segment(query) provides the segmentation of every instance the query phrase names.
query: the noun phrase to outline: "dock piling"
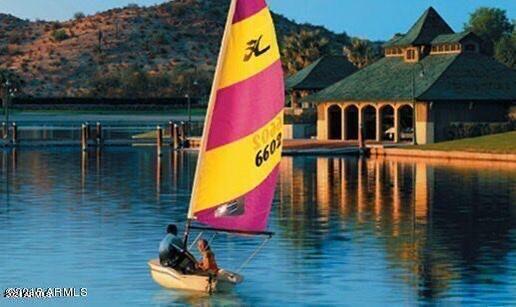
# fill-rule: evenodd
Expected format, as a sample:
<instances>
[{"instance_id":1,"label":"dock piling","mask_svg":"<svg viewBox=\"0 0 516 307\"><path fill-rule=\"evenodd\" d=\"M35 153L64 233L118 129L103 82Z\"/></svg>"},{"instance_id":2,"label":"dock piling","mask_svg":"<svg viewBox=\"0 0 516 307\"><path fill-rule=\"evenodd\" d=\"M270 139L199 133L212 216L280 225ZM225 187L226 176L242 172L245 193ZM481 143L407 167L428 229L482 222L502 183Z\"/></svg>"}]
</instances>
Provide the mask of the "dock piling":
<instances>
[{"instance_id":1,"label":"dock piling","mask_svg":"<svg viewBox=\"0 0 516 307\"><path fill-rule=\"evenodd\" d=\"M179 149L180 143L180 134L179 127L177 124L173 124L173 143L173 147L175 150Z\"/></svg>"},{"instance_id":2,"label":"dock piling","mask_svg":"<svg viewBox=\"0 0 516 307\"><path fill-rule=\"evenodd\" d=\"M6 123L4 122L2 122L2 127L0 133L0 137L4 139L6 139L8 136L8 128Z\"/></svg>"},{"instance_id":3,"label":"dock piling","mask_svg":"<svg viewBox=\"0 0 516 307\"><path fill-rule=\"evenodd\" d=\"M101 146L102 144L102 126L100 122L97 122L96 125L96 140L97 146Z\"/></svg>"},{"instance_id":4,"label":"dock piling","mask_svg":"<svg viewBox=\"0 0 516 307\"><path fill-rule=\"evenodd\" d=\"M18 128L15 122L13 122L12 127L12 142L13 146L17 145L18 141Z\"/></svg>"},{"instance_id":5,"label":"dock piling","mask_svg":"<svg viewBox=\"0 0 516 307\"><path fill-rule=\"evenodd\" d=\"M87 131L86 124L82 124L81 127L81 147L82 151L86 151L87 149L88 144L87 137Z\"/></svg>"},{"instance_id":6,"label":"dock piling","mask_svg":"<svg viewBox=\"0 0 516 307\"><path fill-rule=\"evenodd\" d=\"M163 144L163 129L159 126L157 126L157 146L158 156L160 156L162 155L161 150L161 148Z\"/></svg>"},{"instance_id":7,"label":"dock piling","mask_svg":"<svg viewBox=\"0 0 516 307\"><path fill-rule=\"evenodd\" d=\"M174 143L174 128L173 123L174 122L170 121L168 123L168 131L170 138L170 146L173 147Z\"/></svg>"},{"instance_id":8,"label":"dock piling","mask_svg":"<svg viewBox=\"0 0 516 307\"><path fill-rule=\"evenodd\" d=\"M180 127L180 144L181 148L187 148L188 146L188 139L186 133L186 123L182 121L181 120Z\"/></svg>"},{"instance_id":9,"label":"dock piling","mask_svg":"<svg viewBox=\"0 0 516 307\"><path fill-rule=\"evenodd\" d=\"M89 122L87 122L85 123L86 129L86 140L89 140L91 137L91 128Z\"/></svg>"}]
</instances>

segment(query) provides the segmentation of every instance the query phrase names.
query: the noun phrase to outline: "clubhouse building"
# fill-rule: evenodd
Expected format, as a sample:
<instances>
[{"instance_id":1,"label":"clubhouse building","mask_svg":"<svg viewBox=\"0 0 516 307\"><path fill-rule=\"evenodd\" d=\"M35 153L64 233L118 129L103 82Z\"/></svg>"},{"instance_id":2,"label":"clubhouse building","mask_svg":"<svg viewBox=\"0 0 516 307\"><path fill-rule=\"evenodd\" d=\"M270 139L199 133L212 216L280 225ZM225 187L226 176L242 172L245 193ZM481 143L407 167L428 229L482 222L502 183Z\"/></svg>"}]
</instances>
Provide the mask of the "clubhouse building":
<instances>
[{"instance_id":1,"label":"clubhouse building","mask_svg":"<svg viewBox=\"0 0 516 307\"><path fill-rule=\"evenodd\" d=\"M316 105L317 111L317 139L324 140L331 139L335 140L352 141L358 140L360 132L368 142L387 143L412 142L423 144L446 140L457 137L450 134L450 127L454 125L483 124L488 125L507 122L509 109L516 101L516 72L481 52L482 40L471 32L455 33L433 8L428 8L406 34L396 36L384 45L385 57L378 61L309 96L302 99L303 103Z\"/></svg>"}]
</instances>

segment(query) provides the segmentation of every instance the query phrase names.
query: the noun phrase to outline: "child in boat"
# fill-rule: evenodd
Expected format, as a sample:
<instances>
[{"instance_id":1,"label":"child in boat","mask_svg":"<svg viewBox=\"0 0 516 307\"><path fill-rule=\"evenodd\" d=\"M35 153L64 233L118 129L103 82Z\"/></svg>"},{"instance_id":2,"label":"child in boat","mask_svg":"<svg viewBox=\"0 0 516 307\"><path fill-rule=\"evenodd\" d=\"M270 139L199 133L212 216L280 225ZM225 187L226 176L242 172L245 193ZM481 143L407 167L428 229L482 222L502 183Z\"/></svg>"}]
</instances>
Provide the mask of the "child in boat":
<instances>
[{"instance_id":1,"label":"child in boat","mask_svg":"<svg viewBox=\"0 0 516 307\"><path fill-rule=\"evenodd\" d=\"M217 264L215 260L215 256L210 247L207 241L203 239L202 239L200 240L199 240L197 245L198 249L202 256L202 260L201 261L197 263L196 268L197 268L203 272L213 274L217 274L218 270L218 268Z\"/></svg>"}]
</instances>

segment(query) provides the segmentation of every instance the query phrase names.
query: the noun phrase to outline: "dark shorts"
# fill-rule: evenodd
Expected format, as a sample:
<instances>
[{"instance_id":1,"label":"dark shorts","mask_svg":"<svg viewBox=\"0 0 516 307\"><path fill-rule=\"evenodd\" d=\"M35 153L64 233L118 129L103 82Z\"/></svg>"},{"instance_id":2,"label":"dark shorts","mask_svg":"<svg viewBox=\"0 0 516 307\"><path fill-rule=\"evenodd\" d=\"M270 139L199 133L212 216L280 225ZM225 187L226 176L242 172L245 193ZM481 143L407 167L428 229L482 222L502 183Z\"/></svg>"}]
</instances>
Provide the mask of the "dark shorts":
<instances>
[{"instance_id":1,"label":"dark shorts","mask_svg":"<svg viewBox=\"0 0 516 307\"><path fill-rule=\"evenodd\" d=\"M196 262L194 257L190 253L186 252L187 253L181 253L177 251L171 253L161 254L159 255L160 263L163 266L170 267L182 272L184 274L193 274L195 271L195 264Z\"/></svg>"}]
</instances>

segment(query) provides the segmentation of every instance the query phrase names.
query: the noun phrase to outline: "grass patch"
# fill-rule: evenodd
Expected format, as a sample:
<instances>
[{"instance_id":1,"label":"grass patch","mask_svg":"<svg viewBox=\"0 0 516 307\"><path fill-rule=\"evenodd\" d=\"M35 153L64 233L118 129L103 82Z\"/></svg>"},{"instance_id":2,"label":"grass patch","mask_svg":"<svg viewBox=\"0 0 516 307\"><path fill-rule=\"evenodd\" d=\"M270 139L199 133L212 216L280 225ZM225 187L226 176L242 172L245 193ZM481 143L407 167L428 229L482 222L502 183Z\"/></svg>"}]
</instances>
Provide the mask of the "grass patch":
<instances>
[{"instance_id":1,"label":"grass patch","mask_svg":"<svg viewBox=\"0 0 516 307\"><path fill-rule=\"evenodd\" d=\"M405 148L410 149L428 150L445 151L456 151L473 152L484 153L507 154L516 154L516 131L512 131L510 132L463 139L443 142L433 144L410 146Z\"/></svg>"}]
</instances>

